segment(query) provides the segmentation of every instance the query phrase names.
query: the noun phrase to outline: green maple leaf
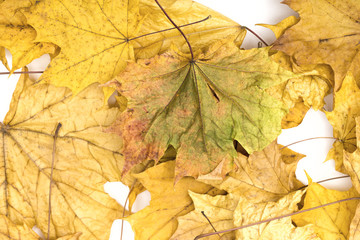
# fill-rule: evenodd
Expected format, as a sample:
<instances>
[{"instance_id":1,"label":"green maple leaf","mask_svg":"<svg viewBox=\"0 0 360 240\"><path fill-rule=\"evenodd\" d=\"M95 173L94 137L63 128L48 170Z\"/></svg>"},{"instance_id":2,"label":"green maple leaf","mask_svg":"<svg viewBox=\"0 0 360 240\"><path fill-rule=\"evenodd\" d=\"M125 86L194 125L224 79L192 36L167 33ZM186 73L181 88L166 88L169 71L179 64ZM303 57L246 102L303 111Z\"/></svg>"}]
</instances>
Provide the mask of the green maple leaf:
<instances>
[{"instance_id":1,"label":"green maple leaf","mask_svg":"<svg viewBox=\"0 0 360 240\"><path fill-rule=\"evenodd\" d=\"M124 153L127 161L125 171L136 164L147 159L159 159L170 144L177 150L176 170L177 180L183 176L197 176L209 173L219 166L214 174L218 176L223 175L233 167L233 157L237 155L233 145L234 139L240 142L249 153L264 148L280 134L281 128L281 119L287 111L280 102L267 94L264 90L269 87L293 77L294 74L281 68L268 57L268 49L240 50L232 41L222 40L210 47L206 53L196 53L197 57L192 60L188 56L175 51L175 50L153 58L128 65L127 69L108 85L115 87L128 99L128 110L122 114L111 131L119 133L124 139Z\"/></svg>"}]
</instances>

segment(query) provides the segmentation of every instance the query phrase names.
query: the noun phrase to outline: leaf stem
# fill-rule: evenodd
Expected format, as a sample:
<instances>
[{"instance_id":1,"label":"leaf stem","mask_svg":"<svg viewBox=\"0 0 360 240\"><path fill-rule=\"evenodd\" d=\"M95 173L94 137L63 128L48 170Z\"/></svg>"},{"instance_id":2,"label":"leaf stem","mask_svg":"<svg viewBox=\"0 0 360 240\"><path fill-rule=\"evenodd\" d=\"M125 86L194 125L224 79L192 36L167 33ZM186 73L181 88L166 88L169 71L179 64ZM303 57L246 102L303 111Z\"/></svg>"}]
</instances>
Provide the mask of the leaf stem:
<instances>
[{"instance_id":1,"label":"leaf stem","mask_svg":"<svg viewBox=\"0 0 360 240\"><path fill-rule=\"evenodd\" d=\"M155 0L155 1L164 14L168 19L181 34L184 38L189 48L191 55L191 61L195 60L194 59L193 51L191 46L187 38L183 32L175 23L169 16L164 9L160 4L158 1L159 0Z\"/></svg>"},{"instance_id":2,"label":"leaf stem","mask_svg":"<svg viewBox=\"0 0 360 240\"><path fill-rule=\"evenodd\" d=\"M316 182L316 183L320 183L333 180L345 178L349 178L351 176L348 175L344 175L346 176L341 176L325 179L321 180Z\"/></svg>"},{"instance_id":3,"label":"leaf stem","mask_svg":"<svg viewBox=\"0 0 360 240\"><path fill-rule=\"evenodd\" d=\"M281 150L292 145L306 141L318 139L328 139L339 140L338 138L330 137L312 137L314 138L310 138L301 140L294 142L282 147L282 148L279 149Z\"/></svg>"},{"instance_id":4,"label":"leaf stem","mask_svg":"<svg viewBox=\"0 0 360 240\"><path fill-rule=\"evenodd\" d=\"M351 176L347 175L344 175L346 176L340 176L331 178L325 179L318 181L315 182L319 184L321 183L329 181L334 180L345 178L349 178ZM308 185L303 185L305 186L300 187L298 190L306 188Z\"/></svg>"},{"instance_id":5,"label":"leaf stem","mask_svg":"<svg viewBox=\"0 0 360 240\"><path fill-rule=\"evenodd\" d=\"M45 71L21 71L17 72L13 72L12 74L33 74L42 73ZM3 75L10 74L10 72L0 72L0 75Z\"/></svg>"},{"instance_id":6,"label":"leaf stem","mask_svg":"<svg viewBox=\"0 0 360 240\"><path fill-rule=\"evenodd\" d=\"M250 32L262 42L267 46L269 46L261 37L252 30L249 28L245 26L242 27L244 28Z\"/></svg>"},{"instance_id":7,"label":"leaf stem","mask_svg":"<svg viewBox=\"0 0 360 240\"><path fill-rule=\"evenodd\" d=\"M216 233L217 231L209 219L206 215L204 211L201 211L202 215L204 216L211 226ZM218 233L219 239L221 239L220 233L219 235Z\"/></svg>"},{"instance_id":8,"label":"leaf stem","mask_svg":"<svg viewBox=\"0 0 360 240\"><path fill-rule=\"evenodd\" d=\"M171 28L170 28L162 30L159 31L146 34L131 38L128 40L130 41L140 38L155 34L168 31L175 29L178 29L175 27ZM201 20L186 24L178 26L180 28L188 26L199 23L203 22L211 18L211 15L210 15L205 18Z\"/></svg>"},{"instance_id":9,"label":"leaf stem","mask_svg":"<svg viewBox=\"0 0 360 240\"><path fill-rule=\"evenodd\" d=\"M52 156L51 172L50 177L49 194L49 201L48 222L47 239L48 240L49 240L50 236L50 226L51 208L51 197L53 178L53 173L55 156L56 148L56 140L58 136L59 131L62 125L61 123L58 123L54 134L54 138Z\"/></svg>"},{"instance_id":10,"label":"leaf stem","mask_svg":"<svg viewBox=\"0 0 360 240\"><path fill-rule=\"evenodd\" d=\"M194 238L194 240L195 240L206 237L211 236L216 234L220 234L229 232L242 229L260 224L269 222L274 220L278 220L283 218L288 217L302 213L314 210L331 205L347 201L356 200L360 200L360 197L353 197L351 198L343 199L336 201L328 203L314 207L306 209L291 213L287 214L281 216L268 219L253 223L234 228L224 230L212 233L208 233L199 235Z\"/></svg>"}]
</instances>

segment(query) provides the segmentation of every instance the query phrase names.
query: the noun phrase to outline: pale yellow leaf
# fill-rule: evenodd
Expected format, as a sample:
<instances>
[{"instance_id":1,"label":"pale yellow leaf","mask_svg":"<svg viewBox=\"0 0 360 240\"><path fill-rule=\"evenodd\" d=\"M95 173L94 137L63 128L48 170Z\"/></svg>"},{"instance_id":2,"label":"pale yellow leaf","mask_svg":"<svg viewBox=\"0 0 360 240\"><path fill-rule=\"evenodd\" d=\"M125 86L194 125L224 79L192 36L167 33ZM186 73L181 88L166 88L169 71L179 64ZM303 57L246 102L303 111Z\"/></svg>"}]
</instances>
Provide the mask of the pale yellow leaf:
<instances>
[{"instance_id":1,"label":"pale yellow leaf","mask_svg":"<svg viewBox=\"0 0 360 240\"><path fill-rule=\"evenodd\" d=\"M185 177L183 178L175 184L175 161L168 161L148 169L140 174L133 174L151 194L151 198L150 205L125 219L130 222L137 239L149 239L156 240L169 239L176 229L178 225L177 218L193 210L194 208L192 200L188 194L188 190L200 193L214 194L222 192L209 185L200 182L191 177Z\"/></svg>"},{"instance_id":2,"label":"pale yellow leaf","mask_svg":"<svg viewBox=\"0 0 360 240\"><path fill-rule=\"evenodd\" d=\"M109 126L119 113L119 109L103 106L104 97L101 89L96 85L91 86L76 96L72 95L70 89L60 88L45 84L34 84L26 75L21 77L15 90L9 111L1 125L0 154L1 164L0 213L6 215L16 224L25 222L30 227L35 225L44 233L48 233L48 205L51 165L53 153L55 157L54 162L50 235L51 239L77 233L82 232L80 239L103 239L108 237L113 220L120 217L122 208L104 192L103 184L109 181L119 181L121 177L121 170L124 164L122 155L118 151L121 147L121 141L116 135L104 133L103 128ZM59 122L63 124L55 141L56 152L53 151L55 129Z\"/></svg>"}]
</instances>

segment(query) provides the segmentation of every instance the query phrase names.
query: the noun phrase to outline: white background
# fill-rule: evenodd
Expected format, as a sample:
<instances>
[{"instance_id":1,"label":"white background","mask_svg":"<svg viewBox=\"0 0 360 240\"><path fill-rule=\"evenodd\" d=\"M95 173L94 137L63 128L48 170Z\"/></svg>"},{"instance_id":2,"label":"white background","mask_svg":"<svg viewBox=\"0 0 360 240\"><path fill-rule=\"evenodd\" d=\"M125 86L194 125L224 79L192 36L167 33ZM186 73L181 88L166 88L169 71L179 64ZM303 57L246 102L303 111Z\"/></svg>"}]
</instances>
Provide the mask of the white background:
<instances>
[{"instance_id":1,"label":"white background","mask_svg":"<svg viewBox=\"0 0 360 240\"><path fill-rule=\"evenodd\" d=\"M251 29L257 33L268 43L272 43L275 39L274 35L269 29L254 25L258 23L275 24L288 16L297 14L278 0L250 0L246 1L242 0L199 0L197 1L221 13L242 25ZM308 155L299 162L296 174L297 178L305 184L307 183L304 169L309 174L314 181L318 181L343 175L334 170L334 161L331 160L324 163L325 158L332 144L333 140L325 139L318 139L303 142L290 146L292 150ZM332 137L332 129L323 112L310 109L301 125L295 128L284 130L278 139L279 143L285 145L304 139L316 137ZM0 75L0 95L1 99L0 110L0 119L3 120L8 110L12 94L15 88L19 75L15 75L8 77L8 75ZM121 204L124 203L128 192L128 188L120 183L106 183L105 190ZM339 190L347 190L351 185L350 178L330 181L322 184L326 187ZM139 210L149 204L150 196L149 192L144 192L138 198L133 209L135 211ZM29 65L29 70L44 70L49 61L49 56L44 56ZM121 220L116 220L113 225L110 240L120 240L120 232ZM248 49L248 48L257 47L258 40L249 32L242 47ZM133 240L134 236L128 223L125 221L123 240ZM332 96L327 96L325 110L332 111ZM0 64L0 72L8 71ZM32 74L31 78L37 78L40 74ZM8 54L10 64L12 55Z\"/></svg>"}]
</instances>

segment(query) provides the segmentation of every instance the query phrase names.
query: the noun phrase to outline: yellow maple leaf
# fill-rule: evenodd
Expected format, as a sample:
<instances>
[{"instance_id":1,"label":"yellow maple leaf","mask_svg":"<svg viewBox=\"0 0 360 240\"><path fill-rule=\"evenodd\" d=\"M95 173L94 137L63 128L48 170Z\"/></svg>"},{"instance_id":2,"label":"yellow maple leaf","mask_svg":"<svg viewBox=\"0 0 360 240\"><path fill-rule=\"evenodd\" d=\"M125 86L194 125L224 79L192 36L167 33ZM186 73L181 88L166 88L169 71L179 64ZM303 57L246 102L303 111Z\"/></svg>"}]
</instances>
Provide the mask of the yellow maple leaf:
<instances>
[{"instance_id":1,"label":"yellow maple leaf","mask_svg":"<svg viewBox=\"0 0 360 240\"><path fill-rule=\"evenodd\" d=\"M303 185L296 179L295 172L297 163L304 155L296 153L289 149L284 149L280 150L280 146L274 141L262 151L255 152L247 158L243 156L239 156L236 160L237 165L239 169L228 174L224 180L217 181L205 180L201 180L203 181L231 193L248 198L255 202L274 201L289 193L298 189Z\"/></svg>"},{"instance_id":2,"label":"yellow maple leaf","mask_svg":"<svg viewBox=\"0 0 360 240\"><path fill-rule=\"evenodd\" d=\"M194 202L195 210L179 218L179 226L177 230L171 238L172 240L193 239L200 234L229 229L255 223L260 221L269 219L294 212L298 209L297 205L300 201L305 191L305 189L290 193L274 202L255 203L244 197L231 194L223 196L211 196L204 194L189 193ZM286 218L279 219L253 226L246 227L242 229L225 233L220 233L209 236L207 239L227 239L248 240L253 239L260 240L295 240L320 239L315 234L313 225L307 225L303 227L296 227L292 224L290 216Z\"/></svg>"},{"instance_id":3,"label":"yellow maple leaf","mask_svg":"<svg viewBox=\"0 0 360 240\"><path fill-rule=\"evenodd\" d=\"M63 0L65 1L40 1L23 14L27 16L28 23L36 29L37 34L36 41L56 43L61 49L60 54L52 61L39 80L62 86L68 87L76 94L90 84L96 82L105 83L122 71L129 60L135 60L134 49L137 49L137 55L147 57L156 55L160 51L164 51L169 46L169 42L180 42L184 45L184 40L176 29L172 31L158 34L151 33L167 29L162 28L170 25L157 18L161 13L159 7L150 12L145 10L140 11L139 0L128 1L124 0L108 0L101 2L94 0L84 1ZM198 4L189 5L183 4L177 4L176 12L181 12L185 9L187 14L184 19L180 13L172 16L174 21L181 25L185 20L187 25L193 19L197 21L203 19L214 12L204 7L197 8ZM223 22L225 26L232 26L232 33L245 32L239 25L217 14L209 23ZM188 34L199 31L206 30L213 27L207 23L199 29L186 27ZM145 8L147 2L142 0L141 9ZM170 40L163 46L164 39ZM108 88L106 98L111 93ZM145 48L147 52L138 52ZM175 33L177 37L173 38ZM216 34L222 37L222 34Z\"/></svg>"},{"instance_id":4,"label":"yellow maple leaf","mask_svg":"<svg viewBox=\"0 0 360 240\"><path fill-rule=\"evenodd\" d=\"M19 81L14 93L10 109L1 126L0 152L1 158L0 166L3 170L0 175L0 213L9 217L15 224L24 223L31 227L35 225L46 234L48 229L49 190L52 161L54 161L52 180L50 237L53 239L67 235L82 232L81 239L103 239L109 236L112 221L121 216L121 207L104 192L103 184L109 181L120 181L120 169L124 166L123 157L118 151L121 147L121 141L116 135L105 133L101 129L110 125L115 119L119 112L118 108L110 108L103 106L104 97L101 89L96 84L91 86L76 96L72 95L70 90L65 88L59 88L46 84L34 84L25 74ZM55 128L61 123L57 138L54 137Z\"/></svg>"},{"instance_id":5,"label":"yellow maple leaf","mask_svg":"<svg viewBox=\"0 0 360 240\"><path fill-rule=\"evenodd\" d=\"M276 221L272 221L263 229L256 231L259 232L259 231L262 233L252 234L255 233L249 230L244 236L246 237L239 237L235 239L239 240L246 240L250 239L257 240L322 240L316 233L314 229L314 225L310 224L306 225L302 227L296 227L292 222L290 217L286 217Z\"/></svg>"},{"instance_id":6,"label":"yellow maple leaf","mask_svg":"<svg viewBox=\"0 0 360 240\"><path fill-rule=\"evenodd\" d=\"M232 35L237 45L241 44L247 31L237 23L219 13L191 0L159 0L160 3L170 17L174 20L177 25L185 25L197 22L209 16L211 17L205 21L190 25L181 28L194 50L205 48L214 43L218 40ZM160 34L151 35L151 38L146 37L137 39L138 42L134 44L136 58L149 58L166 51L170 48L172 43L183 52L189 52L189 48L183 38L166 17L154 0L140 0L139 5L140 15L145 17L139 30L138 36L144 35L148 33L155 32L166 29L174 29Z\"/></svg>"},{"instance_id":7,"label":"yellow maple leaf","mask_svg":"<svg viewBox=\"0 0 360 240\"><path fill-rule=\"evenodd\" d=\"M234 220L233 215L240 197L232 194L228 194L224 196L212 196L205 194L200 194L189 192L190 195L196 209L187 214L178 218L179 223L179 227L170 239L172 240L193 239L200 234L214 231L212 226L218 230L228 229L234 227ZM235 239L235 232L229 232L231 233L214 235L206 239L212 240L219 239L219 235L221 236L221 239ZM211 221L212 227L209 223L205 216Z\"/></svg>"},{"instance_id":8,"label":"yellow maple leaf","mask_svg":"<svg viewBox=\"0 0 360 240\"><path fill-rule=\"evenodd\" d=\"M330 112L326 112L326 116L330 123L333 127L333 136L338 139L334 142L333 147L329 152L326 159L335 159L335 166L336 170L343 172L346 170L343 167L343 155L344 151L351 153L356 150L356 138L355 125L356 127L355 117L360 116L360 90L357 85L354 78L350 71L345 78L341 88L338 92L335 93L334 100L334 109Z\"/></svg>"},{"instance_id":9,"label":"yellow maple leaf","mask_svg":"<svg viewBox=\"0 0 360 240\"><path fill-rule=\"evenodd\" d=\"M310 0L306 1L300 0L287 0L284 2L300 14L300 21L294 26L288 29L283 36L278 39L274 44L275 49L282 51L295 58L297 64L329 64L333 69L335 73L334 91L338 91L347 72L351 68L356 79L360 79L360 72L357 66L360 64L359 45L359 25L358 21L359 17L359 6L358 1L354 0L339 1L333 0Z\"/></svg>"},{"instance_id":10,"label":"yellow maple leaf","mask_svg":"<svg viewBox=\"0 0 360 240\"><path fill-rule=\"evenodd\" d=\"M288 194L275 202L254 203L245 198L240 198L237 206L234 212L234 225L238 227L249 224L295 212L299 209L297 205L300 202L305 190L300 190ZM288 217L244 228L236 231L236 240L271 240L275 239L279 240L310 239L316 239L320 240L320 238L315 234L313 225L306 225L302 227L296 227L292 224L290 216Z\"/></svg>"},{"instance_id":11,"label":"yellow maple leaf","mask_svg":"<svg viewBox=\"0 0 360 240\"><path fill-rule=\"evenodd\" d=\"M291 217L297 226L301 227L309 224L313 224L316 232L321 239L332 240L344 240L349 238L349 228L351 221L354 216L358 201L346 201L310 211L298 214ZM302 210L322 205L328 203L343 199L359 196L354 187L347 191L339 191L327 189L316 183L310 181L304 201L304 205Z\"/></svg>"},{"instance_id":12,"label":"yellow maple leaf","mask_svg":"<svg viewBox=\"0 0 360 240\"><path fill-rule=\"evenodd\" d=\"M151 239L155 240L168 239L175 231L178 225L177 218L193 210L194 208L191 198L188 194L188 190L200 193L217 194L222 192L211 186L197 181L190 177L183 178L174 185L175 177L174 171L175 167L175 161L169 161L150 168L141 173L133 175L144 185L144 187L151 192L151 198L150 205L124 219L130 222L137 239Z\"/></svg>"},{"instance_id":13,"label":"yellow maple leaf","mask_svg":"<svg viewBox=\"0 0 360 240\"><path fill-rule=\"evenodd\" d=\"M8 69L12 72L30 63L30 62L46 53L55 54L56 50L56 46L54 44L45 42L41 43L35 41L36 35L36 31L29 25L28 25L25 17L19 10L26 7L29 7L35 3L35 1L19 0L4 0L0 5L1 12L0 13L0 59ZM9 50L12 55L12 65L11 69L9 68L5 54L5 48Z\"/></svg>"},{"instance_id":14,"label":"yellow maple leaf","mask_svg":"<svg viewBox=\"0 0 360 240\"><path fill-rule=\"evenodd\" d=\"M290 109L289 113L284 117L282 124L283 129L294 127L300 124L309 108L311 107L315 110L322 109L325 103L323 98L329 93L333 80L333 75L332 71L328 66L322 65L303 65L299 66L291 57L281 52L272 52L272 58L287 70L302 74L295 78L290 79L283 83L268 89L267 92L273 96L283 101L286 106ZM262 24L258 24L272 30L277 38L281 37L287 29L296 24L300 20L293 16L291 16L274 25Z\"/></svg>"}]
</instances>

